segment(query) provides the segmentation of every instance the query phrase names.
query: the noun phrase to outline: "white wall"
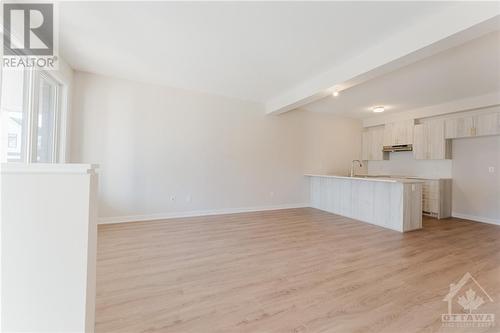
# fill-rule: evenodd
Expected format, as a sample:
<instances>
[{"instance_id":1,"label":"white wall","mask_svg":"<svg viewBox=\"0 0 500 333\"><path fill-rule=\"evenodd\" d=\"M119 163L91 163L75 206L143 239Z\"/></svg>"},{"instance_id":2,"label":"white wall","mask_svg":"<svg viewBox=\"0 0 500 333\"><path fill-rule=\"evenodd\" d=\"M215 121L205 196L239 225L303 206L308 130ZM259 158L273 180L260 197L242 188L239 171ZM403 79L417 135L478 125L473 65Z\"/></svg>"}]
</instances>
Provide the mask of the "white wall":
<instances>
[{"instance_id":1,"label":"white wall","mask_svg":"<svg viewBox=\"0 0 500 333\"><path fill-rule=\"evenodd\" d=\"M482 137L458 139L453 140L453 200L452 204L453 210L453 216L467 218L500 224L500 136ZM489 172L489 167L494 167L494 172Z\"/></svg>"},{"instance_id":2,"label":"white wall","mask_svg":"<svg viewBox=\"0 0 500 333\"><path fill-rule=\"evenodd\" d=\"M263 106L254 103L178 89L132 82L87 73L75 72L74 83L71 161L76 162L96 163L100 165L100 216L110 221L158 218L171 216L213 213L228 211L281 207L308 204L308 187L303 173L317 170L326 170L347 172L346 167L352 157L360 158L361 125L360 121L298 111L278 116L266 115ZM321 123L321 129L318 133L312 128ZM328 148L318 148L321 144Z\"/></svg>"},{"instance_id":3,"label":"white wall","mask_svg":"<svg viewBox=\"0 0 500 333\"><path fill-rule=\"evenodd\" d=\"M413 157L413 152L396 152L389 155L390 159L382 161L368 161L368 173L372 175L391 175L414 176L425 178L452 178L452 160L415 160Z\"/></svg>"},{"instance_id":4,"label":"white wall","mask_svg":"<svg viewBox=\"0 0 500 333\"><path fill-rule=\"evenodd\" d=\"M315 174L325 174L348 175L352 160L356 159L360 159L362 132L362 126L360 121L354 119L341 117L325 113L312 112L308 112L305 121L306 125L305 142L305 169L306 173ZM367 171L364 165L363 168L356 167L356 172L361 173Z\"/></svg>"}]
</instances>

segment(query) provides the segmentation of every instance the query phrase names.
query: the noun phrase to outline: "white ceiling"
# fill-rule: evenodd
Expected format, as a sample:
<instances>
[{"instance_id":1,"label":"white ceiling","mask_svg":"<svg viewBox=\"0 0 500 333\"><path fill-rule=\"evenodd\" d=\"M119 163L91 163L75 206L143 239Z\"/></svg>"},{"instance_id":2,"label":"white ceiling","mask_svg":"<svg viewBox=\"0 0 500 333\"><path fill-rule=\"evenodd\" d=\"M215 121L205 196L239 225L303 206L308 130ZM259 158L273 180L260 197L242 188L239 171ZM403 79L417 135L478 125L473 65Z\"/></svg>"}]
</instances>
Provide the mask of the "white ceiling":
<instances>
[{"instance_id":1,"label":"white ceiling","mask_svg":"<svg viewBox=\"0 0 500 333\"><path fill-rule=\"evenodd\" d=\"M62 56L74 69L136 80L201 91L262 102L337 64L347 60L436 11L446 9L449 3L442 2L195 2L61 2L60 7L60 48ZM310 107L323 110L367 107L376 102L401 105L405 96L411 97L405 106L419 104L403 87L392 87L394 79L383 79L385 86L369 88L374 90L373 97L356 95L357 88L343 94L342 98L334 102L322 101ZM415 73L415 80L423 83L429 88L416 87L420 93L431 94L428 100L437 99L430 89L444 85L438 81L429 81ZM449 77L458 77L445 68L435 68ZM446 99L457 93L448 90ZM383 87L391 87L391 93ZM477 73L468 73L475 78ZM468 76L462 73L459 78Z\"/></svg>"},{"instance_id":2,"label":"white ceiling","mask_svg":"<svg viewBox=\"0 0 500 333\"><path fill-rule=\"evenodd\" d=\"M390 73L345 90L336 98L329 96L308 105L302 108L312 111L327 112L359 118L369 117L374 115L370 108L377 105L386 105L386 113L397 112L415 109L426 106L439 104L455 100L478 96L500 91L500 32L495 32L412 64Z\"/></svg>"}]
</instances>

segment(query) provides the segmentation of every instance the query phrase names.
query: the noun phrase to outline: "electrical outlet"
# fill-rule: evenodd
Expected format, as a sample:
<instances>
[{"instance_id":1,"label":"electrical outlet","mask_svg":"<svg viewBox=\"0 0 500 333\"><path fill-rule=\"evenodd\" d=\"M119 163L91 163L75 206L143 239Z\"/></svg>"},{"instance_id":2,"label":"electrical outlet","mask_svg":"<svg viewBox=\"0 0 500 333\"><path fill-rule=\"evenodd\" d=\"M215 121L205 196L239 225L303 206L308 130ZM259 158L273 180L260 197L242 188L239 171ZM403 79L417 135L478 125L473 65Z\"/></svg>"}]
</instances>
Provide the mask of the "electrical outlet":
<instances>
[{"instance_id":1,"label":"electrical outlet","mask_svg":"<svg viewBox=\"0 0 500 333\"><path fill-rule=\"evenodd\" d=\"M176 196L175 195L171 195L170 197L170 201L172 201L172 202L176 200Z\"/></svg>"},{"instance_id":2,"label":"electrical outlet","mask_svg":"<svg viewBox=\"0 0 500 333\"><path fill-rule=\"evenodd\" d=\"M488 172L490 173L494 173L495 171L495 167L491 166L489 167L488 168Z\"/></svg>"}]
</instances>

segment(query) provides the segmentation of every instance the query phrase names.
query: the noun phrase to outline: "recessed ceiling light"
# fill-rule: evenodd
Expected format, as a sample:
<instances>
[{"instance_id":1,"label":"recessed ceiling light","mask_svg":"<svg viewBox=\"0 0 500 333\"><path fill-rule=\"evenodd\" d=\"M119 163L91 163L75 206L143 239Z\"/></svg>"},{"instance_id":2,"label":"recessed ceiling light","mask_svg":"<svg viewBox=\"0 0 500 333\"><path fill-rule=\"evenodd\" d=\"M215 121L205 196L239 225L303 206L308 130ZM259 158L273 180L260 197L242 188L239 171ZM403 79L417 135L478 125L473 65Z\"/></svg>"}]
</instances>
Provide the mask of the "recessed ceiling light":
<instances>
[{"instance_id":1,"label":"recessed ceiling light","mask_svg":"<svg viewBox=\"0 0 500 333\"><path fill-rule=\"evenodd\" d=\"M380 113L385 111L385 108L382 106L375 106L377 107L373 107L372 111L376 113Z\"/></svg>"},{"instance_id":2,"label":"recessed ceiling light","mask_svg":"<svg viewBox=\"0 0 500 333\"><path fill-rule=\"evenodd\" d=\"M336 90L334 90L332 94L335 98L336 97L339 96L339 92Z\"/></svg>"}]
</instances>

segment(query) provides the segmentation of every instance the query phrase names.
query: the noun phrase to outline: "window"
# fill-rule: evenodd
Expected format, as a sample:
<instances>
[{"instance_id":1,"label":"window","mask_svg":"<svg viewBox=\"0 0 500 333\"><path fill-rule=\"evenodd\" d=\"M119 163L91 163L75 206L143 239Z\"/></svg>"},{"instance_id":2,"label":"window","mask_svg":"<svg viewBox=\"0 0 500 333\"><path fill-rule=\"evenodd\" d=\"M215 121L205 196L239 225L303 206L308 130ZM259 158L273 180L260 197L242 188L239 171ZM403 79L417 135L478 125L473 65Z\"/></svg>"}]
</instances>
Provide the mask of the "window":
<instances>
[{"instance_id":1,"label":"window","mask_svg":"<svg viewBox=\"0 0 500 333\"><path fill-rule=\"evenodd\" d=\"M58 84L50 78L44 75L40 75L38 79L38 103L34 113L34 126L33 130L34 138L36 138L36 145L33 146L33 155L36 162L42 162L49 163L55 160L56 154L57 143L55 140L56 120L57 108Z\"/></svg>"},{"instance_id":2,"label":"window","mask_svg":"<svg viewBox=\"0 0 500 333\"><path fill-rule=\"evenodd\" d=\"M8 133L8 148L15 149L17 148L18 142L18 136L20 136L16 133Z\"/></svg>"},{"instance_id":3,"label":"window","mask_svg":"<svg viewBox=\"0 0 500 333\"><path fill-rule=\"evenodd\" d=\"M60 83L46 72L34 70L4 70L1 94L1 112L8 120L6 138L7 162L30 162L53 163L59 161L60 132L61 102L63 87Z\"/></svg>"},{"instance_id":4,"label":"window","mask_svg":"<svg viewBox=\"0 0 500 333\"><path fill-rule=\"evenodd\" d=\"M4 71L2 77L1 104L1 111L5 113L7 120L7 134L8 138L7 155L7 160L13 162L19 162L23 161L23 156L26 155L26 141L22 139L26 133L27 123L28 119L27 118L24 96L25 72L21 71Z\"/></svg>"}]
</instances>

